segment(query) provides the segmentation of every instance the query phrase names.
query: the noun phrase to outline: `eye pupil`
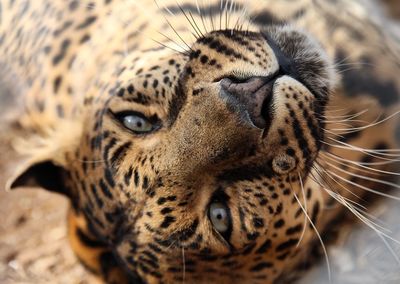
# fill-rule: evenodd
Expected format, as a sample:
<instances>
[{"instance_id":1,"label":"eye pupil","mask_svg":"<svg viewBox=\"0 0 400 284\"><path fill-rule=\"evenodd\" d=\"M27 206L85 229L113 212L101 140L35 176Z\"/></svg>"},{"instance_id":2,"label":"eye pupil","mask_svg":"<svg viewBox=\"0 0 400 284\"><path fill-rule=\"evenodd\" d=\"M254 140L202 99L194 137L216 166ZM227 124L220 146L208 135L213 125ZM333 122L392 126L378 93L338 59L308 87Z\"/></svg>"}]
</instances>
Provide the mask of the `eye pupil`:
<instances>
[{"instance_id":1,"label":"eye pupil","mask_svg":"<svg viewBox=\"0 0 400 284\"><path fill-rule=\"evenodd\" d=\"M154 125L148 120L141 115L133 113L130 113L125 115L121 115L119 118L125 127L134 132L140 134L146 133L150 132L154 130Z\"/></svg>"},{"instance_id":2,"label":"eye pupil","mask_svg":"<svg viewBox=\"0 0 400 284\"><path fill-rule=\"evenodd\" d=\"M215 230L222 234L224 234L228 232L231 226L231 220L228 207L223 203L219 202L215 202L210 204L209 211L209 218Z\"/></svg>"}]
</instances>

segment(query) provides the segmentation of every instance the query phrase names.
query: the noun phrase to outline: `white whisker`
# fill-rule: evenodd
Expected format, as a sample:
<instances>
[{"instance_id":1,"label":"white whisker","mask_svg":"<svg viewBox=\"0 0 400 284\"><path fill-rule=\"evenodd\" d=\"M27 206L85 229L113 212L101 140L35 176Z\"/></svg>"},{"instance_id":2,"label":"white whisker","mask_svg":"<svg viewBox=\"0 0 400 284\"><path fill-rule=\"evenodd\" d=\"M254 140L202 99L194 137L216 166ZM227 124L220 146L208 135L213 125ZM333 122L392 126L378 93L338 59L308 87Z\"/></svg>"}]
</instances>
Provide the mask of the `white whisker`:
<instances>
[{"instance_id":1,"label":"white whisker","mask_svg":"<svg viewBox=\"0 0 400 284\"><path fill-rule=\"evenodd\" d=\"M355 186L361 189L363 189L371 193L382 196L392 199L400 201L400 197L393 196L389 194L384 193L370 188L356 183L351 181L352 180L348 180L337 174L332 171L327 170L329 173L341 180L345 182Z\"/></svg>"},{"instance_id":2,"label":"white whisker","mask_svg":"<svg viewBox=\"0 0 400 284\"><path fill-rule=\"evenodd\" d=\"M361 212L365 210L363 210L358 208L351 205L351 200L345 198L339 194L329 189L324 185L319 182L314 176L313 179L316 183L320 185L322 189L324 189L328 194L342 205L345 207L359 219L369 227L374 226L375 226L383 231L385 231L389 233L392 233L392 231L378 224L378 223L384 223L375 217L373 218L378 220L379 221L377 222L374 222L369 219L363 215L362 214ZM387 235L386 235L384 236L391 237ZM375 227L373 228L377 230Z\"/></svg>"},{"instance_id":3,"label":"white whisker","mask_svg":"<svg viewBox=\"0 0 400 284\"><path fill-rule=\"evenodd\" d=\"M294 196L300 207L303 212L307 218L316 234L319 241L324 252L326 264L327 264L328 274L329 281L331 281L331 272L330 263L327 251L325 245L319 232L315 225L312 221L307 212L301 203L295 192L293 191Z\"/></svg>"},{"instance_id":4,"label":"white whisker","mask_svg":"<svg viewBox=\"0 0 400 284\"><path fill-rule=\"evenodd\" d=\"M381 120L379 120L379 116L377 117L375 121L368 125L359 127L354 127L351 129L339 129L341 128L336 129L332 129L332 130L341 131L347 131L347 133L352 133L352 132L364 130L378 125L383 123L391 119L400 113L400 111L398 111Z\"/></svg>"},{"instance_id":5,"label":"white whisker","mask_svg":"<svg viewBox=\"0 0 400 284\"><path fill-rule=\"evenodd\" d=\"M364 169L366 170L364 171L373 171L377 173L381 173L391 175L400 176L400 173L395 172L387 171L382 170L366 166L365 165L371 163L366 163L345 159L337 155L327 152L321 152L320 154L331 160L338 162L337 160L355 165L357 165L354 167L360 167ZM350 166L344 163L343 162L342 165L347 165L349 168Z\"/></svg>"},{"instance_id":6,"label":"white whisker","mask_svg":"<svg viewBox=\"0 0 400 284\"><path fill-rule=\"evenodd\" d=\"M208 33L207 28L205 24L204 15L203 17L202 10L200 8L198 1L199 0L196 0L196 4L197 10L201 20L205 33Z\"/></svg>"},{"instance_id":7,"label":"white whisker","mask_svg":"<svg viewBox=\"0 0 400 284\"><path fill-rule=\"evenodd\" d=\"M382 184L395 188L400 189L400 185L398 185L394 183L366 176L353 173L349 171L344 170L337 166L333 165L333 164L326 161L327 164L332 167L343 173L345 173L351 176L359 178L366 180L375 182L381 184Z\"/></svg>"},{"instance_id":8,"label":"white whisker","mask_svg":"<svg viewBox=\"0 0 400 284\"><path fill-rule=\"evenodd\" d=\"M386 157L399 157L398 155L393 155L387 154L383 152L376 152L376 150L362 148L342 142L334 139L330 137L326 137L330 140L332 140L338 143L344 145L338 145L326 142L322 140L320 140L320 142L326 145L336 148L361 152L369 156L379 159L387 161L395 162L399 162L400 158L398 159L392 159ZM378 156L378 155L382 155L382 156ZM385 157L381 157L383 156L387 156Z\"/></svg>"},{"instance_id":9,"label":"white whisker","mask_svg":"<svg viewBox=\"0 0 400 284\"><path fill-rule=\"evenodd\" d=\"M307 212L307 204L305 192L303 182L300 173L298 173L299 180L301 187L303 197L304 207ZM308 222L307 223L307 218L308 217L304 216L305 217L304 224L301 235L297 244L296 247L298 247L303 239L305 234ZM293 192L293 189L292 190Z\"/></svg>"}]
</instances>

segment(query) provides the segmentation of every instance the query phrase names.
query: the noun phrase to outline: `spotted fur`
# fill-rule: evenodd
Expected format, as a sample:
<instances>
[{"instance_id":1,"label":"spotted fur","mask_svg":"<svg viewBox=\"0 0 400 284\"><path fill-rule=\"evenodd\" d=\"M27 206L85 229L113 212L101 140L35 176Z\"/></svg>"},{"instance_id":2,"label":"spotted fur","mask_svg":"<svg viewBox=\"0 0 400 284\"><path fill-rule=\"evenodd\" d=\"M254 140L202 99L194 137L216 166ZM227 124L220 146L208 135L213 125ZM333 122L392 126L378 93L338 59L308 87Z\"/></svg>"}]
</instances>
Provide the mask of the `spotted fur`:
<instances>
[{"instance_id":1,"label":"spotted fur","mask_svg":"<svg viewBox=\"0 0 400 284\"><path fill-rule=\"evenodd\" d=\"M110 283L273 283L280 282L302 262L318 239L316 232L324 233L332 221L346 211L339 203L350 206L352 201L369 206L377 199L370 194L387 195L393 169L395 122L392 114L398 109L400 60L399 40L371 17L370 12L357 1L294 0L242 1L138 1L130 0L64 1L0 0L0 55L1 81L18 94L23 94L25 107L19 122L28 135L15 146L27 159L10 179L7 188L38 186L67 195L71 202L68 224L71 246L84 265ZM150 133L139 135L124 127L118 114L134 110L150 120L156 128ZM208 212L210 204L216 201L226 205L232 223L222 235L213 227Z\"/></svg>"}]
</instances>

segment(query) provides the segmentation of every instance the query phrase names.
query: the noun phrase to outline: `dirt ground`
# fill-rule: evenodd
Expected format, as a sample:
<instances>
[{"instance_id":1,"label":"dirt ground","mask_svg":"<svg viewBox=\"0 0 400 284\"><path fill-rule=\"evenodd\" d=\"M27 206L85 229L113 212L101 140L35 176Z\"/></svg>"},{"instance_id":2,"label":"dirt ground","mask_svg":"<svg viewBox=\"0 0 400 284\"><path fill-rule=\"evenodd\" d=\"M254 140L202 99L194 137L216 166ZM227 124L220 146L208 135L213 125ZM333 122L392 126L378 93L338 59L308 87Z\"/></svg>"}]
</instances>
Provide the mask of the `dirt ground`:
<instances>
[{"instance_id":1,"label":"dirt ground","mask_svg":"<svg viewBox=\"0 0 400 284\"><path fill-rule=\"evenodd\" d=\"M3 186L5 182L4 177L8 175L9 166L18 163L10 146L9 132L13 131L4 116L0 118L2 122L0 140L0 221L0 283L4 284L19 283L96 283L95 278L87 273L79 263L70 249L66 236L66 228L65 224L67 205L67 200L60 196L48 193L40 189L20 190L5 193ZM0 113L3 113L5 106L5 100L1 100Z\"/></svg>"}]
</instances>

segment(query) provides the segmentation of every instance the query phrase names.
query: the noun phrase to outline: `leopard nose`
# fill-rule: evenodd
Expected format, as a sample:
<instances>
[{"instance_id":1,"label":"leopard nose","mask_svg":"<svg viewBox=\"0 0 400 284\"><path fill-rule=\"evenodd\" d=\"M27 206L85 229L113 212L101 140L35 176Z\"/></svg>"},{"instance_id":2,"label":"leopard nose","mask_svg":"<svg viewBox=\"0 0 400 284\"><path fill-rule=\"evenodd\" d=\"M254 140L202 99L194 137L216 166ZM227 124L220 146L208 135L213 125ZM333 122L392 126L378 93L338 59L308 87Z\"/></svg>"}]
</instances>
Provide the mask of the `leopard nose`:
<instances>
[{"instance_id":1,"label":"leopard nose","mask_svg":"<svg viewBox=\"0 0 400 284\"><path fill-rule=\"evenodd\" d=\"M238 114L241 120L253 127L261 129L265 129L269 128L272 119L273 113L272 105L273 101L273 86L278 76L273 75L266 77L254 77L244 80L229 77L221 79L220 84L221 90L220 95L226 102L229 110Z\"/></svg>"}]
</instances>

